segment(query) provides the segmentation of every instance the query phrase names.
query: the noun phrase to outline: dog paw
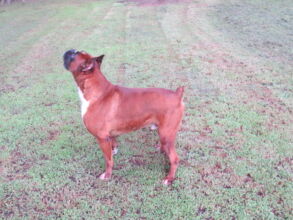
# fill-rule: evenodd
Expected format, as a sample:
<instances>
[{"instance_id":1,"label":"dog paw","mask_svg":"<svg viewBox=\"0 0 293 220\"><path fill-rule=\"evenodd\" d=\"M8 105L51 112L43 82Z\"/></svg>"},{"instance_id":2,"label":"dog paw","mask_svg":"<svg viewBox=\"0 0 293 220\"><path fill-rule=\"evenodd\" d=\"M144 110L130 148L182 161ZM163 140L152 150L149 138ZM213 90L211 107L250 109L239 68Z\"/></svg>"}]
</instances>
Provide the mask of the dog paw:
<instances>
[{"instance_id":1,"label":"dog paw","mask_svg":"<svg viewBox=\"0 0 293 220\"><path fill-rule=\"evenodd\" d=\"M107 180L111 178L111 175L110 175L106 173L102 173L99 177L99 179L103 180Z\"/></svg>"},{"instance_id":2,"label":"dog paw","mask_svg":"<svg viewBox=\"0 0 293 220\"><path fill-rule=\"evenodd\" d=\"M119 148L115 147L112 152L112 155L116 155L118 153L118 149Z\"/></svg>"},{"instance_id":3,"label":"dog paw","mask_svg":"<svg viewBox=\"0 0 293 220\"><path fill-rule=\"evenodd\" d=\"M173 179L166 178L162 181L163 185L167 186L172 184L173 180Z\"/></svg>"}]
</instances>

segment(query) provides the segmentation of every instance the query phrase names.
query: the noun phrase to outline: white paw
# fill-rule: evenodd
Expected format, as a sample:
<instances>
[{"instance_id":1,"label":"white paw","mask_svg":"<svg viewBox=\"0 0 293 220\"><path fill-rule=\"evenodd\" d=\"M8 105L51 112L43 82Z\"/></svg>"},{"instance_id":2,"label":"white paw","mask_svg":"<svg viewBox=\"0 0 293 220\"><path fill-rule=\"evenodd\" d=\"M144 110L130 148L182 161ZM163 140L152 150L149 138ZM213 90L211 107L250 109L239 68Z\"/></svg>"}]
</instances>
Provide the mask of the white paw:
<instances>
[{"instance_id":1,"label":"white paw","mask_svg":"<svg viewBox=\"0 0 293 220\"><path fill-rule=\"evenodd\" d=\"M115 147L112 152L112 155L116 155L118 153L118 149L119 148Z\"/></svg>"},{"instance_id":2,"label":"white paw","mask_svg":"<svg viewBox=\"0 0 293 220\"><path fill-rule=\"evenodd\" d=\"M107 178L105 176L107 175L104 173L100 175L99 178L99 179L104 180Z\"/></svg>"},{"instance_id":3,"label":"white paw","mask_svg":"<svg viewBox=\"0 0 293 220\"><path fill-rule=\"evenodd\" d=\"M165 185L168 186L166 185L171 185L174 180L174 179L165 178L162 182L164 186Z\"/></svg>"},{"instance_id":4,"label":"white paw","mask_svg":"<svg viewBox=\"0 0 293 220\"><path fill-rule=\"evenodd\" d=\"M163 179L163 183L162 181L163 185L169 186L167 185L170 185L170 182L166 179L164 181Z\"/></svg>"}]
</instances>

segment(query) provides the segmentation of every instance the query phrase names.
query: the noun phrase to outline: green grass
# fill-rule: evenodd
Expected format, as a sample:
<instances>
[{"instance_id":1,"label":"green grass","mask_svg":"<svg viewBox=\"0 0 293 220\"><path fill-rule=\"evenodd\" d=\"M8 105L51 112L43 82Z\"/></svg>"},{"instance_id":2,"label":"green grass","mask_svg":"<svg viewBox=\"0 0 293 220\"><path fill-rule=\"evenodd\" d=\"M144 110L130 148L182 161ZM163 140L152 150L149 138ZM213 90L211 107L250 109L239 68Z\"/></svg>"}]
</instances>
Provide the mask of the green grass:
<instances>
[{"instance_id":1,"label":"green grass","mask_svg":"<svg viewBox=\"0 0 293 220\"><path fill-rule=\"evenodd\" d=\"M290 0L280 1L249 0L241 1L183 1L176 3L153 5L136 4L135 1L54 0L50 1L29 1L25 4L14 4L0 8L0 153L0 219L226 219L292 219L293 175L292 126L293 122L292 39L292 4ZM131 87L161 87L174 89L181 84L186 86L185 99L186 111L182 127L177 139L177 150L181 160L176 180L172 186L166 187L160 184L168 169L168 160L162 155L157 153L154 147L158 138L156 132L144 129L119 137L120 153L115 156L113 178L105 182L97 178L104 168L103 156L94 138L86 131L80 117L80 109L76 86L70 73L63 68L62 56L65 51L72 48L84 50L94 55L105 54L103 72L111 82Z\"/></svg>"}]
</instances>

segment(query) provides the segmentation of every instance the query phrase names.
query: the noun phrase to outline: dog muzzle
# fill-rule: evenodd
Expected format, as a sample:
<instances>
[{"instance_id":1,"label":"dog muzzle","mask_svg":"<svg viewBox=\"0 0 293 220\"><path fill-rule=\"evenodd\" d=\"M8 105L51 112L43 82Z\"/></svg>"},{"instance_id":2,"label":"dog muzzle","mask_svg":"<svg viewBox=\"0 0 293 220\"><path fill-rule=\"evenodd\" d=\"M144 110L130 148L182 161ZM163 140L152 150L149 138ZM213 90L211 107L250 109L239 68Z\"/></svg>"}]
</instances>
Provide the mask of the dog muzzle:
<instances>
[{"instance_id":1,"label":"dog muzzle","mask_svg":"<svg viewBox=\"0 0 293 220\"><path fill-rule=\"evenodd\" d=\"M71 49L64 53L63 58L64 63L64 67L68 70L69 70L70 63L75 59L75 56L80 52L73 49Z\"/></svg>"}]
</instances>

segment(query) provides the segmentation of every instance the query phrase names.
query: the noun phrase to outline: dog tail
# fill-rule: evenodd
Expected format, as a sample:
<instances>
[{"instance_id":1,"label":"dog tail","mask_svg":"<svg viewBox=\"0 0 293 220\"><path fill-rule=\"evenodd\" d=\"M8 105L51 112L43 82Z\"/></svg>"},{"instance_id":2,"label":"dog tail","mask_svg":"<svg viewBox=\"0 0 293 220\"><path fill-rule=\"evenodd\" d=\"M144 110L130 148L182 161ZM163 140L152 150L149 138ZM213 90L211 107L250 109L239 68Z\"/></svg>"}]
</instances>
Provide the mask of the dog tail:
<instances>
[{"instance_id":1,"label":"dog tail","mask_svg":"<svg viewBox=\"0 0 293 220\"><path fill-rule=\"evenodd\" d=\"M179 99L182 99L185 87L184 86L180 86L182 87L178 87L176 90L176 94L181 98Z\"/></svg>"}]
</instances>

